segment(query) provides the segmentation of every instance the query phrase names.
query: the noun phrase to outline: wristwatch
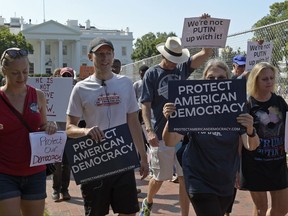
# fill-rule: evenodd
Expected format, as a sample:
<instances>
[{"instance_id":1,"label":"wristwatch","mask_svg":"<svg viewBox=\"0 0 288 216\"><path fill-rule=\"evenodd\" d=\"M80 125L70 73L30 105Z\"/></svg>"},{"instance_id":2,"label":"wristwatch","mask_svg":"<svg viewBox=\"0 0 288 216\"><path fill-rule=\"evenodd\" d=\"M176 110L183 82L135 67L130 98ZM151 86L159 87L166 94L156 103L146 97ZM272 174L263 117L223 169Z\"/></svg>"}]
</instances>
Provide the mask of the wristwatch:
<instances>
[{"instance_id":1,"label":"wristwatch","mask_svg":"<svg viewBox=\"0 0 288 216\"><path fill-rule=\"evenodd\" d=\"M253 126L253 130L252 134L248 134L248 133L246 134L250 137L255 137L256 135L256 130Z\"/></svg>"}]
</instances>

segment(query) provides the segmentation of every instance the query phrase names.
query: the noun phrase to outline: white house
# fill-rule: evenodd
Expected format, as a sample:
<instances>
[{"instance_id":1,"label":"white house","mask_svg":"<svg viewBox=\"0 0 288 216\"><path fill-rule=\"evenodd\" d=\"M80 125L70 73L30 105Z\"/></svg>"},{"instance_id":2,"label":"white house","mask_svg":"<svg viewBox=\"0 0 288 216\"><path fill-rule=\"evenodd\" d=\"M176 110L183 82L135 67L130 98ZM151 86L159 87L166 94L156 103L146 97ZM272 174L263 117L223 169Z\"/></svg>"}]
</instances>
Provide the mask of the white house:
<instances>
[{"instance_id":1,"label":"white house","mask_svg":"<svg viewBox=\"0 0 288 216\"><path fill-rule=\"evenodd\" d=\"M32 24L29 19L29 23L24 23L24 18L10 18L10 23L4 22L4 18L0 16L0 26L4 25L9 27L11 33L16 33L22 32L28 42L32 44L34 52L29 54L29 59L31 63L30 68L30 73L41 74L52 73L55 68L68 66L73 68L77 72L79 72L81 66L92 66L92 64L87 57L88 50L87 49L90 41L96 37L103 37L112 41L115 49L115 58L119 58L123 65L132 63L131 55L133 51L133 35L128 28L125 30L102 30L90 25L90 21L87 19L85 26L80 25L77 20L68 20L66 26L55 21L50 20L40 24Z\"/></svg>"}]
</instances>

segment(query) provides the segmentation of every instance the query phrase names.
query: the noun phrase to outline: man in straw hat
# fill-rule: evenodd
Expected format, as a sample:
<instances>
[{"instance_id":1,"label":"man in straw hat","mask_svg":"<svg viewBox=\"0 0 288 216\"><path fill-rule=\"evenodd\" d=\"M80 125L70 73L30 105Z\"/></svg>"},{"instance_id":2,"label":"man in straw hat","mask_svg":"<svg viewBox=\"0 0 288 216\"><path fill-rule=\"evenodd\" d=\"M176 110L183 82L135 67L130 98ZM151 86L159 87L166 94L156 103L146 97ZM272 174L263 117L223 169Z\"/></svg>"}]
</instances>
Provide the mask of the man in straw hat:
<instances>
[{"instance_id":1,"label":"man in straw hat","mask_svg":"<svg viewBox=\"0 0 288 216\"><path fill-rule=\"evenodd\" d=\"M177 160L175 161L175 147L167 147L162 139L162 132L165 126L166 120L162 113L163 105L168 102L168 80L174 80L187 79L193 71L204 63L212 53L212 48L203 48L201 51L190 57L190 53L188 49L182 47L181 39L177 37L168 37L165 43L158 44L157 49L162 55L163 58L159 64L149 68L144 77L143 82L143 89L141 97L143 116L149 143L151 147L151 168L153 171L153 177L150 179L147 196L143 201L140 216L149 216L152 208L153 198L159 190L163 182L163 181L172 179L174 163L176 165L177 173L179 177L179 187L181 214L187 216L189 212L189 199L185 189L182 170ZM155 122L154 127L151 121L151 108L155 117Z\"/></svg>"}]
</instances>

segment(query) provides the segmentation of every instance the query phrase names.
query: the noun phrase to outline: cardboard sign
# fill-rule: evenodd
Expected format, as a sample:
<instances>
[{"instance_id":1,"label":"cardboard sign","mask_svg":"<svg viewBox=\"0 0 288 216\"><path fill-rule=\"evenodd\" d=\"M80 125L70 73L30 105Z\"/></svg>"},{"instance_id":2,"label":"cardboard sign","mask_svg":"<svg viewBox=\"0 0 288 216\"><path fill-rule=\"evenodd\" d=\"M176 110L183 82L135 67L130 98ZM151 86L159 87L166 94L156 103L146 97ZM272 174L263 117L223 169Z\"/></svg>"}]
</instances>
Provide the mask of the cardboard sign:
<instances>
[{"instance_id":1,"label":"cardboard sign","mask_svg":"<svg viewBox=\"0 0 288 216\"><path fill-rule=\"evenodd\" d=\"M239 80L189 80L169 81L168 83L169 101L174 103L176 106L176 112L171 115L169 119L169 131L181 132L196 131L202 132L203 131L239 131L241 127L236 121L236 117L241 113L246 113L247 109L246 104L246 80L243 79Z\"/></svg>"},{"instance_id":2,"label":"cardboard sign","mask_svg":"<svg viewBox=\"0 0 288 216\"><path fill-rule=\"evenodd\" d=\"M46 97L46 106L47 120L50 121L66 122L66 113L70 95L73 87L73 79L71 78L55 77L29 77L27 83L27 84L43 91Z\"/></svg>"},{"instance_id":3,"label":"cardboard sign","mask_svg":"<svg viewBox=\"0 0 288 216\"><path fill-rule=\"evenodd\" d=\"M101 179L106 177L124 172L139 167L139 160L127 123L113 128L111 128L104 131L105 136L105 140L98 143L87 136L67 141L67 145L65 150L76 184L81 184L89 181Z\"/></svg>"},{"instance_id":4,"label":"cardboard sign","mask_svg":"<svg viewBox=\"0 0 288 216\"><path fill-rule=\"evenodd\" d=\"M246 65L245 70L247 71L251 71L254 66L255 65L260 62L270 62L272 56L273 42L264 42L264 43L260 45L258 42L253 42L251 41L247 43L247 48Z\"/></svg>"},{"instance_id":5,"label":"cardboard sign","mask_svg":"<svg viewBox=\"0 0 288 216\"><path fill-rule=\"evenodd\" d=\"M230 20L226 19L208 18L192 17L194 18L185 18L184 21L182 36L182 46L189 48L197 47L201 48L203 47L212 48L221 48L225 47L230 23Z\"/></svg>"},{"instance_id":6,"label":"cardboard sign","mask_svg":"<svg viewBox=\"0 0 288 216\"><path fill-rule=\"evenodd\" d=\"M44 132L37 132L29 133L30 142L31 146L31 156L30 165L31 167L46 164L57 162L61 162L62 160L64 150L67 138L65 131L59 131L54 134L50 135L49 135Z\"/></svg>"},{"instance_id":7,"label":"cardboard sign","mask_svg":"<svg viewBox=\"0 0 288 216\"><path fill-rule=\"evenodd\" d=\"M80 66L79 78L82 79L84 79L93 74L95 70L93 66Z\"/></svg>"}]
</instances>

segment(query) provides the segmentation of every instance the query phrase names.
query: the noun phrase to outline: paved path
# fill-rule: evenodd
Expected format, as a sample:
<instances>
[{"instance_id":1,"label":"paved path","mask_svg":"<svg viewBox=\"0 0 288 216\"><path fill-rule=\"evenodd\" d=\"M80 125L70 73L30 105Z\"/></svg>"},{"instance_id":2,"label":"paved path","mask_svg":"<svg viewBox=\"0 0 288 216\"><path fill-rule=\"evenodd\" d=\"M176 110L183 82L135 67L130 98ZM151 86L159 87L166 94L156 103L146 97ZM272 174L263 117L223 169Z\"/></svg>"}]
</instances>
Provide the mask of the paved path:
<instances>
[{"instance_id":1,"label":"paved path","mask_svg":"<svg viewBox=\"0 0 288 216\"><path fill-rule=\"evenodd\" d=\"M52 188L52 182L51 177L48 177L47 182L47 191L46 208L49 213L49 216L83 216L84 214L83 202L79 187L76 185L74 180L72 178L70 184L69 191L72 197L71 201L64 201L55 203L51 198ZM168 182L164 182L158 194L156 195L151 216L157 216L161 215L170 216L180 216L180 208L178 198L178 184L166 181ZM253 206L252 201L248 192L238 190L233 209L231 216L247 216L252 215L252 210ZM136 174L138 189L139 187L143 192L139 195L139 206L143 200L147 193L147 188L148 180L140 181L137 172ZM195 216L192 206L190 206L190 215ZM108 216L116 215L111 212Z\"/></svg>"}]
</instances>

